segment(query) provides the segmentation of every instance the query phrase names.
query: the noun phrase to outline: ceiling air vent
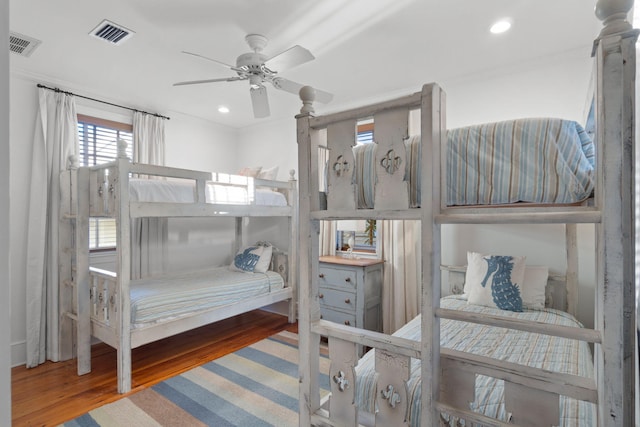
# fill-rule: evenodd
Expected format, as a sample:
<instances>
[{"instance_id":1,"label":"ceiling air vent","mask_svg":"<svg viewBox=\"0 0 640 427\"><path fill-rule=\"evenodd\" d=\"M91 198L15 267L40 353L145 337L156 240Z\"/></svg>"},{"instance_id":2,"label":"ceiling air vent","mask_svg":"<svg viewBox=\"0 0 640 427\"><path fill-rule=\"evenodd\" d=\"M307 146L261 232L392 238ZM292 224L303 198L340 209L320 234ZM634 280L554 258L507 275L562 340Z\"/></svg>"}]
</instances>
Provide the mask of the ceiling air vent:
<instances>
[{"instance_id":1,"label":"ceiling air vent","mask_svg":"<svg viewBox=\"0 0 640 427\"><path fill-rule=\"evenodd\" d=\"M99 25L92 30L89 34L93 36L113 44L119 45L134 35L136 33L124 27L104 19Z\"/></svg>"},{"instance_id":2,"label":"ceiling air vent","mask_svg":"<svg viewBox=\"0 0 640 427\"><path fill-rule=\"evenodd\" d=\"M19 34L14 32L10 32L9 43L10 41L10 51L17 54L25 57L29 57L32 53L41 43L41 41L36 39Z\"/></svg>"}]
</instances>

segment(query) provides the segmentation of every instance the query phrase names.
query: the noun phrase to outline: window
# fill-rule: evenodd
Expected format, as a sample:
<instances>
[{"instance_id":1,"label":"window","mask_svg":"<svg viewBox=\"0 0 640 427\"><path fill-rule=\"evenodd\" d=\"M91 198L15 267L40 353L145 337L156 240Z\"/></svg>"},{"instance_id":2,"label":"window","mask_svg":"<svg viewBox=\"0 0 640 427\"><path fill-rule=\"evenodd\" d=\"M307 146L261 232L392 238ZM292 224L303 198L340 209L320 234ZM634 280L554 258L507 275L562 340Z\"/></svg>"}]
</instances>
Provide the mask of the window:
<instances>
[{"instance_id":1,"label":"window","mask_svg":"<svg viewBox=\"0 0 640 427\"><path fill-rule=\"evenodd\" d=\"M357 125L357 131L356 142L358 145L365 144L373 142L373 131L374 125L372 120L366 120L368 121L359 122Z\"/></svg>"},{"instance_id":2,"label":"window","mask_svg":"<svg viewBox=\"0 0 640 427\"><path fill-rule=\"evenodd\" d=\"M117 156L117 141L121 139L127 141L127 155L132 158L132 125L78 114L79 160L80 166L91 166L105 163L114 160ZM116 247L115 220L111 218L90 218L90 250L98 250L111 249Z\"/></svg>"}]
</instances>

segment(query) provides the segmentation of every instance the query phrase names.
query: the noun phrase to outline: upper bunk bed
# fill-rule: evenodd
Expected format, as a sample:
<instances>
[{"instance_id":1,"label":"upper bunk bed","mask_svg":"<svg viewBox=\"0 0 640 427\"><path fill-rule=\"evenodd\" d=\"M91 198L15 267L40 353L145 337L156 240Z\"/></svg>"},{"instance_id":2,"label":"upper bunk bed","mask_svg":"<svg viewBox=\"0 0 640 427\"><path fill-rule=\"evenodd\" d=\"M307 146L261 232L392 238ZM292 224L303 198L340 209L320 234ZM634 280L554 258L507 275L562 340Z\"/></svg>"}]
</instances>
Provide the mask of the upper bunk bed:
<instances>
[{"instance_id":1,"label":"upper bunk bed","mask_svg":"<svg viewBox=\"0 0 640 427\"><path fill-rule=\"evenodd\" d=\"M75 295L67 295L65 304L73 306L67 312L76 322L76 335L79 375L91 371L91 336L117 349L118 367L118 391L122 394L131 390L131 349L170 336L239 314L279 302L287 302L289 322L295 322L296 275L293 269L297 262L297 189L292 170L289 181L281 181L133 163L126 156L125 144L120 144L118 157L114 162L66 171L62 174L63 204L67 210L65 218L72 218L74 224L73 251L62 250L61 254L73 254L62 258L72 265ZM132 265L140 255L140 241L132 237L138 223L149 218L183 218L188 217L218 217L235 218L234 238L229 256L231 263L219 266L137 275L133 273ZM90 218L114 217L116 237L115 272L90 266L89 229ZM248 242L248 225L246 219L252 217L284 218L288 232L286 247L279 249L268 242Z\"/></svg>"},{"instance_id":2,"label":"upper bunk bed","mask_svg":"<svg viewBox=\"0 0 640 427\"><path fill-rule=\"evenodd\" d=\"M593 204L596 171L593 141L581 125L573 121L555 118L528 118L481 124L457 129L433 129L429 139L423 142L424 128L416 135L409 133L410 112L424 108L424 97L431 97L432 109L444 107L444 94L438 87L429 93L421 92L380 104L309 119L309 129L311 165L318 165L312 173L313 184L320 189L318 201L312 208L314 218L327 219L351 217L365 219L391 217L419 219L423 194L428 201L441 194L441 203L436 213L438 222L446 223L535 222L596 222L599 214ZM355 145L357 123L362 120L375 123L375 144ZM429 170L423 175L424 164L432 168L444 166L438 188L433 188ZM439 159L436 165L431 165L433 158Z\"/></svg>"},{"instance_id":3,"label":"upper bunk bed","mask_svg":"<svg viewBox=\"0 0 640 427\"><path fill-rule=\"evenodd\" d=\"M635 334L635 304L633 232L633 180L635 45L638 34L625 20L633 2L598 1L596 14L606 25L594 44L594 85L595 131L593 145L577 125L560 121L558 127L573 127L574 144L564 144L536 143L542 164L585 165L578 174L572 174L566 186L577 197L570 199L509 200L517 203L494 203L475 190L460 204L450 197L459 187L449 185L462 174L453 173L450 142L454 133L469 133L469 129L447 130L445 94L437 84L426 84L419 93L372 105L317 117L313 113L313 89L307 86L300 91L303 106L297 118L300 183L300 218L310 218L300 222L300 319L300 425L405 425L428 426L459 419L483 425L501 426L578 425L559 420L561 395L594 406L587 418L596 425L634 426ZM595 223L596 251L595 329L582 328L580 324L548 324L537 319L516 318L510 311L489 312L464 309L470 305L441 300L441 224L566 224L567 283L577 281L576 223ZM410 325L409 335L387 335L329 322L321 318L318 291L319 221L342 219L408 219L421 221L421 316ZM529 367L507 361L497 354L479 354L464 346L451 348L450 331L444 325L462 321L467 327L486 326L530 335L526 342L544 337L569 340L588 352L578 357L592 364L590 368L555 372L545 364ZM477 376L491 377L503 381L506 398L502 419L473 410ZM318 386L319 337L329 337L331 394L321 401ZM354 155L357 122L373 119L376 145L370 157ZM374 349L368 354L375 379L369 391L369 419L362 404L362 365L357 357L359 345ZM409 134L410 111L419 109L420 121L419 142ZM550 178L535 167L532 182L539 183ZM412 369L419 361L418 382L411 382ZM575 308L575 292L568 290L569 306ZM409 387L418 387L417 400L409 396ZM561 181L550 185L563 195ZM477 332L478 340L490 339L484 332ZM577 185L586 170L586 185ZM515 165L512 149L507 166ZM504 124L490 124L488 128L497 129ZM471 200L488 200L479 205ZM512 121L506 127L519 128ZM468 164L458 170L468 171ZM495 156L487 158L494 164Z\"/></svg>"}]
</instances>

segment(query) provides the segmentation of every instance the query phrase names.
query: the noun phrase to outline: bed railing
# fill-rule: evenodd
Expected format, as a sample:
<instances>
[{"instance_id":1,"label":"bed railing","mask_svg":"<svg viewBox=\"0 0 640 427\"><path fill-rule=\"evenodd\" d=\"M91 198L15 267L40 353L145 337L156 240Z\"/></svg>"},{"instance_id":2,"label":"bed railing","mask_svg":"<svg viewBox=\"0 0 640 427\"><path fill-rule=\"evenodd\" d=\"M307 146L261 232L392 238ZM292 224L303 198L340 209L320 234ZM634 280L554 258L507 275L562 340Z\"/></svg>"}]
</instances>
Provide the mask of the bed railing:
<instances>
[{"instance_id":1,"label":"bed railing","mask_svg":"<svg viewBox=\"0 0 640 427\"><path fill-rule=\"evenodd\" d=\"M89 167L90 216L95 217L108 217L116 215L116 198L125 199L120 193L128 190L133 178L138 177L160 180L170 180L173 185L192 186L193 199L177 202L162 202L131 199L128 193L129 207L129 214L132 218L145 217L194 216L228 215L233 216L285 216L291 213L296 191L295 171L291 170L289 181L274 181L221 173L212 173L155 165L132 163L128 159L124 150L120 149L118 158L113 162ZM256 206L256 190L262 187L285 194L286 206ZM207 195L212 194L211 188L218 189L221 193L231 192L238 195L227 200L208 200Z\"/></svg>"}]
</instances>

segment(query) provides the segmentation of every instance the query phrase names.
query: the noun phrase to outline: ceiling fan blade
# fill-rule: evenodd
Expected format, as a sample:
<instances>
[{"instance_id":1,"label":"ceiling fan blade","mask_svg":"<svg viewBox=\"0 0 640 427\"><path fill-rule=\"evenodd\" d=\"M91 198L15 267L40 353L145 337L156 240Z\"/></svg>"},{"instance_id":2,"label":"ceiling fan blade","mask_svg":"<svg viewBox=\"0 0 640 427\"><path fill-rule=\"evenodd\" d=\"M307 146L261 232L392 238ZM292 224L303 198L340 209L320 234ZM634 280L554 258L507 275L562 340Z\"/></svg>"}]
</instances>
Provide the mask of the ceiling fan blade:
<instances>
[{"instance_id":1,"label":"ceiling fan blade","mask_svg":"<svg viewBox=\"0 0 640 427\"><path fill-rule=\"evenodd\" d=\"M265 62L266 67L273 71L280 71L285 70L315 59L315 58L310 51L298 45L296 45L272 57Z\"/></svg>"},{"instance_id":2,"label":"ceiling fan blade","mask_svg":"<svg viewBox=\"0 0 640 427\"><path fill-rule=\"evenodd\" d=\"M250 92L251 96L254 114L254 118L260 118L269 117L270 113L266 87L262 86L256 88L250 88Z\"/></svg>"},{"instance_id":3,"label":"ceiling fan blade","mask_svg":"<svg viewBox=\"0 0 640 427\"><path fill-rule=\"evenodd\" d=\"M206 83L221 82L226 82L242 80L246 80L248 78L244 77L231 77L227 78L223 78L211 79L199 80L179 82L173 84L173 86L176 86L189 85Z\"/></svg>"},{"instance_id":4,"label":"ceiling fan blade","mask_svg":"<svg viewBox=\"0 0 640 427\"><path fill-rule=\"evenodd\" d=\"M236 67L214 59L206 57L202 55L186 51L182 51L182 53L189 55L195 56L209 61L214 62L221 65L231 69L235 71Z\"/></svg>"},{"instance_id":5,"label":"ceiling fan blade","mask_svg":"<svg viewBox=\"0 0 640 427\"><path fill-rule=\"evenodd\" d=\"M281 77L274 77L271 81L275 88L289 92L298 95L300 90L304 85L303 85ZM315 100L322 103L326 103L330 102L333 98L333 94L314 88L316 95Z\"/></svg>"}]
</instances>

